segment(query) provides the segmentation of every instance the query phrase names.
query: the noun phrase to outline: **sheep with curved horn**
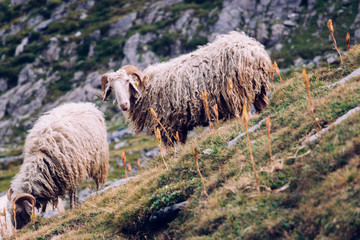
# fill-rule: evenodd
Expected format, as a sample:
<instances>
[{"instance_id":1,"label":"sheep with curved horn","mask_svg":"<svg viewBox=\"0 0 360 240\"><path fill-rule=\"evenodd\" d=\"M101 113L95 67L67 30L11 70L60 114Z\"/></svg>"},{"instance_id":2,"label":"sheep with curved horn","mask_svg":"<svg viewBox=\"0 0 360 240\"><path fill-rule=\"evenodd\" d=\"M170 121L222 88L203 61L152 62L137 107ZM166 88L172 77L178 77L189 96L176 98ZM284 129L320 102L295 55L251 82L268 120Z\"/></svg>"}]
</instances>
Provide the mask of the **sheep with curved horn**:
<instances>
[{"instance_id":1,"label":"sheep with curved horn","mask_svg":"<svg viewBox=\"0 0 360 240\"><path fill-rule=\"evenodd\" d=\"M64 197L67 192L70 197L70 208L72 208L75 200L76 190L80 183L90 178L94 180L98 188L104 184L107 178L109 162L109 154L105 121L102 113L92 103L67 103L56 108L41 116L30 131L26 139L24 149L24 160L19 172L14 178L8 191L8 199L9 201L8 208L13 220L13 214L10 210L12 201L15 201L15 210L16 214L17 228L20 228L29 222L32 211L33 200L37 209L44 212L48 203L57 205L59 197Z\"/></svg>"},{"instance_id":2,"label":"sheep with curved horn","mask_svg":"<svg viewBox=\"0 0 360 240\"><path fill-rule=\"evenodd\" d=\"M232 32L228 34L220 35L212 42L190 53L180 56L169 61L148 66L142 73L134 66L128 65L121 68L115 72L110 72L103 75L101 81L101 85L104 96L98 96L106 102L112 92L113 93L120 109L126 113L136 131L146 130L148 134L154 134L154 129L161 126L153 118L149 109L154 109L159 120L169 134L172 141L176 140L176 132L178 132L180 141L184 143L187 137L187 132L199 125L208 125L209 121L205 114L205 110L202 95L205 90L208 96L207 101L209 106L218 105L218 119L227 119L236 117L241 112L245 105L249 110L253 103L258 112L267 105L267 93L270 89L269 74L271 63L270 58L263 46L256 40L238 32ZM162 131L162 140L166 145L170 145L170 141ZM140 84L136 84L134 79L138 79Z\"/></svg>"}]
</instances>

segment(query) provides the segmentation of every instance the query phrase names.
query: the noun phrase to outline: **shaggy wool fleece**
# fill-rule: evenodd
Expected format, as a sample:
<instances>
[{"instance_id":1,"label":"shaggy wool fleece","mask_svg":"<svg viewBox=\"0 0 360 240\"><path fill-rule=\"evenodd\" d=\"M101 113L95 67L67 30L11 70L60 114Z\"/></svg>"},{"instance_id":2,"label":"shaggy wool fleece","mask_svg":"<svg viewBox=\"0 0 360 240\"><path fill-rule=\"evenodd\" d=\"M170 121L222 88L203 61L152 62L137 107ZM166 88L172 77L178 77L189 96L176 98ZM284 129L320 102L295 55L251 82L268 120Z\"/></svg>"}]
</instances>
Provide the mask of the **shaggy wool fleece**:
<instances>
[{"instance_id":1,"label":"shaggy wool fleece","mask_svg":"<svg viewBox=\"0 0 360 240\"><path fill-rule=\"evenodd\" d=\"M193 52L178 57L169 61L149 66L144 71L146 78L144 86L140 90L142 95L138 98L132 97L129 116L136 131L139 132L145 129L148 134L154 134L154 128L161 126L154 120L149 110L150 107L154 109L158 116L160 121L165 127L174 142L177 130L182 142L186 141L187 132L199 125L207 125L208 121L205 111L202 95L205 90L208 95L208 104L210 108L217 103L219 119L226 119L233 118L241 113L244 105L250 110L252 103L258 112L268 104L267 93L270 89L269 76L271 61L269 56L262 45L256 40L238 32L231 32L227 34L218 36L215 41L204 46ZM170 144L162 130L162 138L165 144ZM233 85L232 91L230 85Z\"/></svg>"},{"instance_id":2,"label":"shaggy wool fleece","mask_svg":"<svg viewBox=\"0 0 360 240\"><path fill-rule=\"evenodd\" d=\"M75 192L80 183L89 178L93 178L98 187L103 185L107 179L108 171L108 162L109 156L105 121L102 113L92 103L66 103L50 111L38 119L34 126L30 131L26 139L24 150L24 161L19 172L12 182L11 187L14 192L14 196L20 193L28 193L34 196L37 202L44 206L50 201L55 204L59 196L64 197L67 192L71 191Z\"/></svg>"}]
</instances>

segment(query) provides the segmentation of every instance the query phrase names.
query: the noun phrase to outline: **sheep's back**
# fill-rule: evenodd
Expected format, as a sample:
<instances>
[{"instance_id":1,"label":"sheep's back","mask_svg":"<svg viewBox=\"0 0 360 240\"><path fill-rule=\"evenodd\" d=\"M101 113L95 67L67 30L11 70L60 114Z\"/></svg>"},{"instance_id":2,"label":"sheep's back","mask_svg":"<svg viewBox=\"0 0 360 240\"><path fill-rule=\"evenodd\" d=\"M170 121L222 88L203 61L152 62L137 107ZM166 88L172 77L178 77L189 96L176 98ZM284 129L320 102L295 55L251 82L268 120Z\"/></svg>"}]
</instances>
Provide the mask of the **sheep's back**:
<instances>
[{"instance_id":1,"label":"sheep's back","mask_svg":"<svg viewBox=\"0 0 360 240\"><path fill-rule=\"evenodd\" d=\"M192 127L206 122L202 99L203 92L207 91L209 107L218 104L220 117L232 117L241 111L245 104L249 110L258 95L269 90L270 86L268 78L271 62L270 58L262 45L256 40L238 32L232 32L226 35L220 35L215 41L204 46L193 52L178 57L166 62L152 65L145 69L144 73L147 77L143 96L136 103L137 107L131 114L135 126L139 132L145 128L151 132L156 123L148 112L149 107L153 108L161 119L160 120L170 131L183 128L191 129ZM233 83L233 95L230 94L229 85L229 78Z\"/></svg>"},{"instance_id":2,"label":"sheep's back","mask_svg":"<svg viewBox=\"0 0 360 240\"><path fill-rule=\"evenodd\" d=\"M45 178L52 177L49 188L58 188L58 192L64 194L65 190L74 189L83 181L91 177L100 185L104 184L108 173L108 149L106 127L103 115L93 104L87 103L69 103L60 106L50 111L38 119L34 126L30 131L26 139L25 148L25 157L22 169L35 165L42 171Z\"/></svg>"}]
</instances>

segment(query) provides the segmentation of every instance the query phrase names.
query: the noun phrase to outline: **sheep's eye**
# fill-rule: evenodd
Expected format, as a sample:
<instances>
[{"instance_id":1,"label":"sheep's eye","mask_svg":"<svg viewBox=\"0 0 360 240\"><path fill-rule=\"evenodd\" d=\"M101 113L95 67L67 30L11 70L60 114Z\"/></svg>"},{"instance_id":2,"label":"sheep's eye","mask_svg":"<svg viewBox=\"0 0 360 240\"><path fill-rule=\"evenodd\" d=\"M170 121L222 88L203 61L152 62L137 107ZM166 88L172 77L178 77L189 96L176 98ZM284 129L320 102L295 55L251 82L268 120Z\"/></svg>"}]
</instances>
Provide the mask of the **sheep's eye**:
<instances>
[{"instance_id":1,"label":"sheep's eye","mask_svg":"<svg viewBox=\"0 0 360 240\"><path fill-rule=\"evenodd\" d=\"M127 78L126 83L129 83L129 79L128 80Z\"/></svg>"}]
</instances>

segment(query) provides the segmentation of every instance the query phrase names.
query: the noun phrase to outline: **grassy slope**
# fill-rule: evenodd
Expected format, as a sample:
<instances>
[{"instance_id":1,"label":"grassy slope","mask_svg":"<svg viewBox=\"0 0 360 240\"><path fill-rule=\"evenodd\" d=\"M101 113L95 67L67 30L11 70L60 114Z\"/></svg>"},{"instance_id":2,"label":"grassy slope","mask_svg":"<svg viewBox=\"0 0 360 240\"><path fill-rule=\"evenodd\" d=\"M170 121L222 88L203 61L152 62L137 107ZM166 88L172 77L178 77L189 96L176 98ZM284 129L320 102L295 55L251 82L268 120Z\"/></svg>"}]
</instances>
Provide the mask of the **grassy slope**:
<instances>
[{"instance_id":1,"label":"grassy slope","mask_svg":"<svg viewBox=\"0 0 360 240\"><path fill-rule=\"evenodd\" d=\"M163 166L160 158L154 159L148 167L126 185L112 190L90 201L95 207L86 204L58 218L36 220L36 232L31 225L17 234L25 239L35 238L44 239L63 233L64 239L107 239L150 238L231 239L238 237L245 239L311 239L316 237L354 239L359 237L360 177L359 165L360 133L360 113L356 114L324 134L321 140L308 146L297 153L298 158L293 157L298 149L297 145L308 136L315 133L313 119L308 109L306 95L300 73L296 76L275 88L268 108L250 121L251 126L267 116L272 116L272 148L278 169L273 172L265 171L269 161L267 136L265 126L250 135L257 169L259 171L262 193L257 194L245 138L233 148L228 150L227 142L243 131L242 121L235 120L222 124L217 130L207 133L198 139L193 139L181 148L176 155L170 150L166 158L171 168L167 171ZM345 65L340 68L321 68L310 74L310 86L317 117L324 128L349 110L359 105L360 93L360 78L354 79L345 84L329 90L327 85L338 80L359 66L360 54L359 44L345 57ZM166 226L158 227L151 226L147 220L152 213L162 208L189 199L188 207L179 214L177 218ZM200 179L197 174L192 154L192 145L196 145L200 152L199 162L201 171L205 178L208 197L203 194ZM279 193L268 191L280 188L289 183L289 188ZM208 155L200 153L209 147L215 151Z\"/></svg>"},{"instance_id":2,"label":"grassy slope","mask_svg":"<svg viewBox=\"0 0 360 240\"><path fill-rule=\"evenodd\" d=\"M244 130L242 122L235 120L224 123L217 129L197 139L192 139L175 154L170 149L166 159L171 168L165 169L160 158L155 159L134 179L124 186L119 187L89 201L96 207L86 204L58 218L36 220L36 232L31 225L17 233L21 238L28 239L32 238L45 239L61 234L67 239L112 239L147 238L232 239L239 237L243 239L293 239L320 238L331 239L335 238L354 239L359 238L360 176L359 165L360 133L360 113L356 114L324 134L320 141L309 145L297 153L298 157L294 157L298 149L298 144L308 136L316 132L312 116L308 109L306 94L300 73L275 88L268 108L250 121L250 126L270 115L272 120L272 152L276 160L277 170L273 172L266 171L269 160L267 136L265 126L250 135L257 169L259 172L262 194L257 194L245 138L233 148L227 149L227 142ZM321 68L309 74L311 92L316 113L323 128L327 126L349 110L359 105L360 93L360 78L354 79L345 84L329 90L327 85L338 80L360 66L360 45L353 47L345 59L345 66L338 68ZM151 226L147 220L152 213L162 208L189 199L189 205L172 222L165 226ZM208 197L203 193L200 179L197 174L192 154L192 145L196 145L200 153L199 163L201 171L205 178ZM287 184L289 188L279 193L270 192ZM215 151L209 155L201 153L207 147Z\"/></svg>"}]
</instances>

